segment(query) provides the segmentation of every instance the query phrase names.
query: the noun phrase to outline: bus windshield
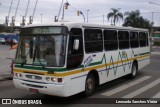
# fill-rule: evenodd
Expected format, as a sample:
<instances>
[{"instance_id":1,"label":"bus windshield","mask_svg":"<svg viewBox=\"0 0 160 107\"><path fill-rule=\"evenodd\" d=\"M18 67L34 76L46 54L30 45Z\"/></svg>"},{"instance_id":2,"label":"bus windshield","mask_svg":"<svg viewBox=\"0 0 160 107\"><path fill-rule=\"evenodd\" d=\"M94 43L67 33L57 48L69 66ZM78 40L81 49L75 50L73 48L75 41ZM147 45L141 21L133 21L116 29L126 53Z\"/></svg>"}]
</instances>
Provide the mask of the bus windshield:
<instances>
[{"instance_id":1,"label":"bus windshield","mask_svg":"<svg viewBox=\"0 0 160 107\"><path fill-rule=\"evenodd\" d=\"M65 34L60 33L58 34L31 34L27 35L22 33L20 39L18 48L15 60L15 63L25 64L34 65L43 66L56 67L60 67L64 66L65 62L66 45L67 39L67 35Z\"/></svg>"}]
</instances>

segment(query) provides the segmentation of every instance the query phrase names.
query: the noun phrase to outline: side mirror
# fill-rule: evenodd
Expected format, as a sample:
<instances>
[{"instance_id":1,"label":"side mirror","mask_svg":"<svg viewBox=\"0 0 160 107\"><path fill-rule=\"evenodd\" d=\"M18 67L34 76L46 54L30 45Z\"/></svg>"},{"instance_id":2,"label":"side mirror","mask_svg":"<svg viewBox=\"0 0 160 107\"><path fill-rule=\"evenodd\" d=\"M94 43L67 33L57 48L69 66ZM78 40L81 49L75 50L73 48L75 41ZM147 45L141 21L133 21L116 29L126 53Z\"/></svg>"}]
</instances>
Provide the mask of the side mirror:
<instances>
[{"instance_id":1,"label":"side mirror","mask_svg":"<svg viewBox=\"0 0 160 107\"><path fill-rule=\"evenodd\" d=\"M79 48L79 40L77 39L74 40L73 48L74 50L78 50Z\"/></svg>"}]
</instances>

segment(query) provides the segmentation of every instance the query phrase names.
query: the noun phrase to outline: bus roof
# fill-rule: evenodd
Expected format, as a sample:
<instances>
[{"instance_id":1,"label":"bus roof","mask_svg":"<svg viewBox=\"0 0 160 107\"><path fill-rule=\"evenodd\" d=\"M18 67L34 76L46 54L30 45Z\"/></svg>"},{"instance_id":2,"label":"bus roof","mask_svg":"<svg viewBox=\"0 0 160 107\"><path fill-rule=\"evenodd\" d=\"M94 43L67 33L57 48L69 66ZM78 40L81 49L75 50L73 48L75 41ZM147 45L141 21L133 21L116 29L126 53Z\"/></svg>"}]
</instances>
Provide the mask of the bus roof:
<instances>
[{"instance_id":1,"label":"bus roof","mask_svg":"<svg viewBox=\"0 0 160 107\"><path fill-rule=\"evenodd\" d=\"M96 28L111 29L116 29L125 30L129 30L144 31L148 31L148 29L138 28L131 27L127 27L121 26L123 27L117 26L112 26L106 25L94 24L84 23L80 23L66 22L55 22L51 24L35 24L24 26L23 28L33 27L48 26L67 26L69 28L75 27L76 28Z\"/></svg>"}]
</instances>

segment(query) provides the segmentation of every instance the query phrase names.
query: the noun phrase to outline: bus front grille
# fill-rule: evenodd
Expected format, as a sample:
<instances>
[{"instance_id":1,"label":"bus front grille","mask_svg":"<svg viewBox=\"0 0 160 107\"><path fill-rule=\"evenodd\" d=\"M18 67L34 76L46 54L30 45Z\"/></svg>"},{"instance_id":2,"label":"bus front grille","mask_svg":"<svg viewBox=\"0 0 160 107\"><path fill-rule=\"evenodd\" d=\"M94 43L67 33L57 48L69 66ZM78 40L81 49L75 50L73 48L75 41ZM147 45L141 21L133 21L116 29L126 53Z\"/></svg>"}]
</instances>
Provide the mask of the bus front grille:
<instances>
[{"instance_id":1,"label":"bus front grille","mask_svg":"<svg viewBox=\"0 0 160 107\"><path fill-rule=\"evenodd\" d=\"M21 84L31 87L38 88L48 88L43 86L37 85L30 84L24 83Z\"/></svg>"},{"instance_id":2,"label":"bus front grille","mask_svg":"<svg viewBox=\"0 0 160 107\"><path fill-rule=\"evenodd\" d=\"M33 75L26 75L26 78L38 80L42 80L42 77Z\"/></svg>"}]
</instances>

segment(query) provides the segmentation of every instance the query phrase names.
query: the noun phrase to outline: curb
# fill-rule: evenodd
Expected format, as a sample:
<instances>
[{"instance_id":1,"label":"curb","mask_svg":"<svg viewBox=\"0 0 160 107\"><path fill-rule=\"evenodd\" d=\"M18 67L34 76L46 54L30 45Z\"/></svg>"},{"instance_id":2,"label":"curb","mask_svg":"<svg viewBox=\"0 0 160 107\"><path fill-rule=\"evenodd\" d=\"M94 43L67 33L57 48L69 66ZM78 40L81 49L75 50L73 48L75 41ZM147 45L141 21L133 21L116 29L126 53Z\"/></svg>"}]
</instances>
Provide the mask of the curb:
<instances>
[{"instance_id":1,"label":"curb","mask_svg":"<svg viewBox=\"0 0 160 107\"><path fill-rule=\"evenodd\" d=\"M2 81L12 79L12 75L11 74L7 74L5 75L0 75L0 81Z\"/></svg>"}]
</instances>

